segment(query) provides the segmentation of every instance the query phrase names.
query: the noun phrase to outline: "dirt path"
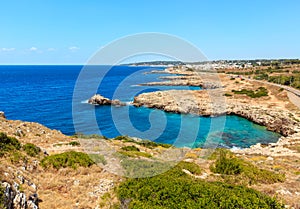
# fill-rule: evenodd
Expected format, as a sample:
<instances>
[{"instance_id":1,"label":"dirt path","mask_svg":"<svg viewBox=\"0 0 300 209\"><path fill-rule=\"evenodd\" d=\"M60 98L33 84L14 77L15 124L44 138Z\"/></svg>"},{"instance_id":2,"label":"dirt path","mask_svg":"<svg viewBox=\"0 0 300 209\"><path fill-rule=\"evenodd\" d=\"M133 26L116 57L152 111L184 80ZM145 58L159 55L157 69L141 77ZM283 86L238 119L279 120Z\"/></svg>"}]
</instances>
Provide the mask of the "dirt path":
<instances>
[{"instance_id":1,"label":"dirt path","mask_svg":"<svg viewBox=\"0 0 300 209\"><path fill-rule=\"evenodd\" d=\"M300 109L300 97L291 92L287 92L288 97L291 102Z\"/></svg>"},{"instance_id":2,"label":"dirt path","mask_svg":"<svg viewBox=\"0 0 300 209\"><path fill-rule=\"evenodd\" d=\"M288 97L291 102L300 109L300 90L298 90L289 86L282 85L265 81L257 80L247 78L243 78L245 79L259 83L270 85L274 86L279 87L286 90L287 92Z\"/></svg>"}]
</instances>

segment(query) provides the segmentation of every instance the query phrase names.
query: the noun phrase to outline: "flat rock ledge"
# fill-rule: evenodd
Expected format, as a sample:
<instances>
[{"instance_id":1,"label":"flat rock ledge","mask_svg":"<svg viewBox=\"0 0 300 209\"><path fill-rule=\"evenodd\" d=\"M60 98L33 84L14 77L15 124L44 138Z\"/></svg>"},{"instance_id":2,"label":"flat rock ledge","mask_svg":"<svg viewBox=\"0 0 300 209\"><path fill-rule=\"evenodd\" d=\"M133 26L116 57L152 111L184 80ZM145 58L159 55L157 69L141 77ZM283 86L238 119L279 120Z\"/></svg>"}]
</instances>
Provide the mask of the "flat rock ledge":
<instances>
[{"instance_id":1,"label":"flat rock ledge","mask_svg":"<svg viewBox=\"0 0 300 209\"><path fill-rule=\"evenodd\" d=\"M88 101L89 104L96 105L106 105L121 106L125 106L126 104L118 100L111 100L107 98L106 98L99 94L95 94L95 95L91 97Z\"/></svg>"}]
</instances>

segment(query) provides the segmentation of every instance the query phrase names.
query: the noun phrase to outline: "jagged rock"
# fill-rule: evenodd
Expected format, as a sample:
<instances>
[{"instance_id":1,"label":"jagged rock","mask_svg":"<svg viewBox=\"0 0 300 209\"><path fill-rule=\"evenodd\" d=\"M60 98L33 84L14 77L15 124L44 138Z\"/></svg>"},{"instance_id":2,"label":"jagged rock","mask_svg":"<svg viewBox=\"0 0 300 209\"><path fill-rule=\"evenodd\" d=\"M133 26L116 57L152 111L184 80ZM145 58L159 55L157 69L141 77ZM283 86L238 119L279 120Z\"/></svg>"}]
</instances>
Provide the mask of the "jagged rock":
<instances>
[{"instance_id":1,"label":"jagged rock","mask_svg":"<svg viewBox=\"0 0 300 209\"><path fill-rule=\"evenodd\" d=\"M14 207L12 208L17 209L26 209L27 207L26 195L25 194L18 191L14 198L13 203Z\"/></svg>"},{"instance_id":2,"label":"jagged rock","mask_svg":"<svg viewBox=\"0 0 300 209\"><path fill-rule=\"evenodd\" d=\"M2 185L4 189L5 200L4 201L4 206L8 209L13 209L13 202L15 195L14 191L12 189L11 185L9 183L5 182L3 182Z\"/></svg>"},{"instance_id":3,"label":"jagged rock","mask_svg":"<svg viewBox=\"0 0 300 209\"><path fill-rule=\"evenodd\" d=\"M14 182L14 184L12 187L8 182L4 182L3 181L2 186L4 189L4 193L5 197L4 202L4 207L7 209L39 209L38 204L38 198L37 194L30 195L27 201L26 197L27 196L23 193L19 191L19 184L18 184Z\"/></svg>"},{"instance_id":4,"label":"jagged rock","mask_svg":"<svg viewBox=\"0 0 300 209\"><path fill-rule=\"evenodd\" d=\"M90 104L97 105L109 105L120 106L124 106L127 104L120 102L122 101L116 100L111 100L102 96L103 95L97 94L95 95L88 100L89 105Z\"/></svg>"},{"instance_id":5,"label":"jagged rock","mask_svg":"<svg viewBox=\"0 0 300 209\"><path fill-rule=\"evenodd\" d=\"M0 111L0 118L2 118L6 119L5 113L2 111Z\"/></svg>"}]
</instances>

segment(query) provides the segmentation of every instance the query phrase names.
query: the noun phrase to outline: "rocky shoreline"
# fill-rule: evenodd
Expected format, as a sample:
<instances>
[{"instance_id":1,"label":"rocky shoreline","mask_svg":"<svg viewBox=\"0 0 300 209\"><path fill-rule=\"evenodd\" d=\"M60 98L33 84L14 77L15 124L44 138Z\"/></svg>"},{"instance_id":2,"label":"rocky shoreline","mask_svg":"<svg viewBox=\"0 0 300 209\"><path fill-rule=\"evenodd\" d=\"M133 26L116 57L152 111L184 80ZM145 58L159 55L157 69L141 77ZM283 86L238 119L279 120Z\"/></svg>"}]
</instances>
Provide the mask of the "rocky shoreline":
<instances>
[{"instance_id":1,"label":"rocky shoreline","mask_svg":"<svg viewBox=\"0 0 300 209\"><path fill-rule=\"evenodd\" d=\"M134 100L133 105L138 107L141 106L147 106L145 107L160 109L167 112L186 114L196 114L200 116L205 116L234 115L240 116L260 125L266 126L268 130L279 133L284 136L292 135L300 130L299 124L292 116L290 112L279 110L270 109L265 107L250 105L246 103L238 103L222 96L222 92L218 90L214 92L205 90L200 91L180 90L182 91L174 90L169 91L161 91L141 94L135 97Z\"/></svg>"}]
</instances>

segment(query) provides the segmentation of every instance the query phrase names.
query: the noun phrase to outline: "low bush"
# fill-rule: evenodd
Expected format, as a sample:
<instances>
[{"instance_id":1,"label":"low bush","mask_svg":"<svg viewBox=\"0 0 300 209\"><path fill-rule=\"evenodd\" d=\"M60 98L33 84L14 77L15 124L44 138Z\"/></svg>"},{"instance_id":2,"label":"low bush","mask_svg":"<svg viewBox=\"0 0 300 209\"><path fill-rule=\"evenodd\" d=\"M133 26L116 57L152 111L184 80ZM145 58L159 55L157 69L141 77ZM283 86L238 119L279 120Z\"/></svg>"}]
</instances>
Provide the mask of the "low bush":
<instances>
[{"instance_id":1,"label":"low bush","mask_svg":"<svg viewBox=\"0 0 300 209\"><path fill-rule=\"evenodd\" d=\"M125 151L138 151L139 152L140 151L137 147L133 146L127 146L120 148Z\"/></svg>"},{"instance_id":2,"label":"low bush","mask_svg":"<svg viewBox=\"0 0 300 209\"><path fill-rule=\"evenodd\" d=\"M246 209L259 208L274 209L285 208L282 204L278 203L275 199L261 193L253 189L250 189L244 186L235 186L224 183L216 182L206 182L192 177L182 172L182 166L188 164L184 163L177 166L166 172L153 177L143 178L129 179L122 183L117 190L118 197L120 201L119 207L124 208L136 209L147 208L158 208L162 209L181 208L185 209L204 208L223 208L230 209L241 208ZM195 167L191 163L188 167Z\"/></svg>"},{"instance_id":3,"label":"low bush","mask_svg":"<svg viewBox=\"0 0 300 209\"><path fill-rule=\"evenodd\" d=\"M9 154L9 158L12 163L15 164L23 163L23 162L27 163L28 159L27 158L24 154L19 151L14 151L16 152L12 152Z\"/></svg>"},{"instance_id":4,"label":"low bush","mask_svg":"<svg viewBox=\"0 0 300 209\"><path fill-rule=\"evenodd\" d=\"M42 167L46 169L51 168L59 169L62 168L70 167L74 169L75 169L80 166L83 167L88 167L96 163L85 153L72 151L71 151L63 153L52 155L45 157L40 163Z\"/></svg>"},{"instance_id":5,"label":"low bush","mask_svg":"<svg viewBox=\"0 0 300 209\"><path fill-rule=\"evenodd\" d=\"M131 158L140 157L150 158L153 156L150 154L145 152L135 151L120 151L117 153L119 153L128 157L133 157Z\"/></svg>"},{"instance_id":6,"label":"low bush","mask_svg":"<svg viewBox=\"0 0 300 209\"><path fill-rule=\"evenodd\" d=\"M193 174L196 175L200 175L202 172L201 168L196 164L194 163L182 161L180 162L176 165L174 169L180 170L184 169L189 171Z\"/></svg>"},{"instance_id":7,"label":"low bush","mask_svg":"<svg viewBox=\"0 0 300 209\"><path fill-rule=\"evenodd\" d=\"M74 146L80 146L80 143L77 141L71 141L69 144L69 145Z\"/></svg>"},{"instance_id":8,"label":"low bush","mask_svg":"<svg viewBox=\"0 0 300 209\"><path fill-rule=\"evenodd\" d=\"M121 164L125 171L125 175L132 178L143 177L154 176L162 173L167 171L167 170L172 166L165 163L166 162L157 161L153 161L141 159L134 159L126 157L123 156L123 158L121 162Z\"/></svg>"},{"instance_id":9,"label":"low bush","mask_svg":"<svg viewBox=\"0 0 300 209\"><path fill-rule=\"evenodd\" d=\"M227 182L240 184L240 183L244 184L248 184L250 185L258 183L263 183L270 184L278 182L282 182L285 180L285 176L282 174L274 173L274 172L258 168L252 164L243 160L238 158L234 155L230 151L222 149L218 149L213 155L217 158L214 164L210 166L211 171L215 173L224 174L224 178ZM229 177L225 175L232 175Z\"/></svg>"},{"instance_id":10,"label":"low bush","mask_svg":"<svg viewBox=\"0 0 300 209\"><path fill-rule=\"evenodd\" d=\"M16 150L20 150L21 146L21 144L16 138L7 136L5 133L0 132L0 157L2 156L7 152L13 151Z\"/></svg>"},{"instance_id":11,"label":"low bush","mask_svg":"<svg viewBox=\"0 0 300 209\"><path fill-rule=\"evenodd\" d=\"M251 90L243 89L239 91L235 90L233 90L231 91L235 94L244 94L252 98L259 98L264 96L268 96L268 91L267 89L263 87L259 87L256 91Z\"/></svg>"},{"instance_id":12,"label":"low bush","mask_svg":"<svg viewBox=\"0 0 300 209\"><path fill-rule=\"evenodd\" d=\"M127 136L118 136L113 139L114 140L119 140L125 142L131 142L142 146L148 148L152 149L153 148L159 147L160 146L165 148L169 148L173 146L172 145L160 143L158 143L148 140L135 140Z\"/></svg>"},{"instance_id":13,"label":"low bush","mask_svg":"<svg viewBox=\"0 0 300 209\"><path fill-rule=\"evenodd\" d=\"M214 166L211 166L211 171L215 173L230 175L239 174L242 172L242 165L241 161L237 158L230 156L224 151L222 150L220 150L220 155L216 161Z\"/></svg>"},{"instance_id":14,"label":"low bush","mask_svg":"<svg viewBox=\"0 0 300 209\"><path fill-rule=\"evenodd\" d=\"M41 151L41 149L33 144L29 143L25 143L27 144L23 145L22 149L26 152L26 154L32 157L34 157L38 155Z\"/></svg>"},{"instance_id":15,"label":"low bush","mask_svg":"<svg viewBox=\"0 0 300 209\"><path fill-rule=\"evenodd\" d=\"M75 138L90 139L108 139L107 137L96 134L87 135L82 133L76 133L71 137Z\"/></svg>"}]
</instances>

